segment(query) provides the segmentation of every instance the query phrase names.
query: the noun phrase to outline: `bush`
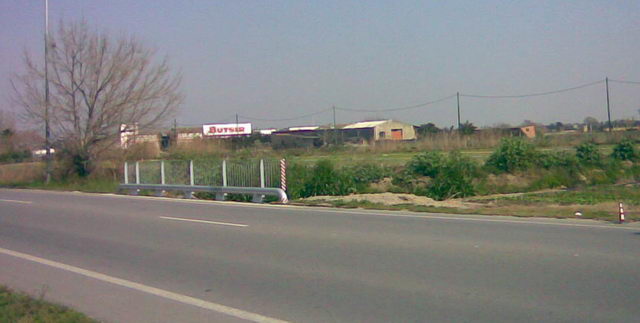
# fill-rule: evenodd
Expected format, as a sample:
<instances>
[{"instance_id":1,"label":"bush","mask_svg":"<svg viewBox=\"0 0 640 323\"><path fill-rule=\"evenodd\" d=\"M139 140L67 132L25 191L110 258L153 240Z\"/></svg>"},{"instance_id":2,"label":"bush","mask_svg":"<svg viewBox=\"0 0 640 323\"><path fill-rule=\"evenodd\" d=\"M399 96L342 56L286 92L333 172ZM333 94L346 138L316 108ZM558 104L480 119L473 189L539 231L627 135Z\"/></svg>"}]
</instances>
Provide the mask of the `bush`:
<instances>
[{"instance_id":1,"label":"bush","mask_svg":"<svg viewBox=\"0 0 640 323\"><path fill-rule=\"evenodd\" d=\"M358 164L358 165L347 167L343 170L345 176L347 175L351 177L356 184L360 184L365 185L377 182L381 180L386 177L389 177L392 173L390 169L374 164Z\"/></svg>"},{"instance_id":2,"label":"bush","mask_svg":"<svg viewBox=\"0 0 640 323\"><path fill-rule=\"evenodd\" d=\"M295 199L302 198L305 185L311 171L310 167L307 167L298 163L290 163L287 167L287 194L290 199Z\"/></svg>"},{"instance_id":3,"label":"bush","mask_svg":"<svg viewBox=\"0 0 640 323\"><path fill-rule=\"evenodd\" d=\"M575 157L565 152L540 152L535 159L535 165L542 168L547 169L555 168L572 169L577 169L578 163Z\"/></svg>"},{"instance_id":4,"label":"bush","mask_svg":"<svg viewBox=\"0 0 640 323\"><path fill-rule=\"evenodd\" d=\"M602 157L597 147L594 143L586 142L581 144L576 147L576 157L578 161L582 164L587 165L598 165L601 163Z\"/></svg>"},{"instance_id":5,"label":"bush","mask_svg":"<svg viewBox=\"0 0 640 323\"><path fill-rule=\"evenodd\" d=\"M355 191L355 182L348 174L341 172L334 167L331 161L325 159L317 162L310 175L305 179L304 186L301 192L301 197L307 197L321 195L347 195Z\"/></svg>"},{"instance_id":6,"label":"bush","mask_svg":"<svg viewBox=\"0 0 640 323\"><path fill-rule=\"evenodd\" d=\"M630 139L624 139L618 144L614 148L611 157L618 160L630 160L632 161L637 159L638 155L635 149L634 144Z\"/></svg>"},{"instance_id":7,"label":"bush","mask_svg":"<svg viewBox=\"0 0 640 323\"><path fill-rule=\"evenodd\" d=\"M434 151L429 151L419 154L415 155L408 163L406 167L409 173L415 175L424 176L435 177L440 169L445 165L446 161L446 157L443 153Z\"/></svg>"},{"instance_id":8,"label":"bush","mask_svg":"<svg viewBox=\"0 0 640 323\"><path fill-rule=\"evenodd\" d=\"M0 162L3 163L19 163L31 159L31 152L28 150L24 150L22 151L12 151L0 154Z\"/></svg>"},{"instance_id":9,"label":"bush","mask_svg":"<svg viewBox=\"0 0 640 323\"><path fill-rule=\"evenodd\" d=\"M442 167L438 169L435 176L427 188L428 196L438 200L443 200L451 198L460 198L475 195L476 191L472 181L479 176L479 167L474 161L467 157L462 156L459 152L451 152Z\"/></svg>"},{"instance_id":10,"label":"bush","mask_svg":"<svg viewBox=\"0 0 640 323\"><path fill-rule=\"evenodd\" d=\"M552 168L554 169L541 171L538 178L531 184L530 189L535 190L564 187L573 187L577 186L580 182L576 169Z\"/></svg>"},{"instance_id":11,"label":"bush","mask_svg":"<svg viewBox=\"0 0 640 323\"><path fill-rule=\"evenodd\" d=\"M502 138L500 145L489 157L485 165L489 168L499 172L507 172L511 173L518 170L525 170L535 165L536 160L539 155L534 146L530 143L518 138Z\"/></svg>"}]
</instances>

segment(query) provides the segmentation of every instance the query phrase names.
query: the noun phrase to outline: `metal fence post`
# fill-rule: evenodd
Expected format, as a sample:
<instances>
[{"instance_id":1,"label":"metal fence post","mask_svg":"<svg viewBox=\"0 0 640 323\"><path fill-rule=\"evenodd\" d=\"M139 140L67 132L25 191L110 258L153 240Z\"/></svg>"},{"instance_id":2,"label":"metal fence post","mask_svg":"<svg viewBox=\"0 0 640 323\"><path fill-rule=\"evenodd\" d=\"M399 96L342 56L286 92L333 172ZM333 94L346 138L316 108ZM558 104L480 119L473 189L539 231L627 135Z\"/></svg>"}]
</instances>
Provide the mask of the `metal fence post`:
<instances>
[{"instance_id":1,"label":"metal fence post","mask_svg":"<svg viewBox=\"0 0 640 323\"><path fill-rule=\"evenodd\" d=\"M226 160L222 160L222 183L223 187L226 187L227 185L226 170ZM226 193L216 193L215 198L217 200L224 201L226 196Z\"/></svg>"},{"instance_id":2,"label":"metal fence post","mask_svg":"<svg viewBox=\"0 0 640 323\"><path fill-rule=\"evenodd\" d=\"M265 187L265 176L264 161L262 158L260 161L260 187L263 188Z\"/></svg>"},{"instance_id":3,"label":"metal fence post","mask_svg":"<svg viewBox=\"0 0 640 323\"><path fill-rule=\"evenodd\" d=\"M161 184L164 185L165 185L165 165L164 160L161 160L160 170L161 172Z\"/></svg>"},{"instance_id":4,"label":"metal fence post","mask_svg":"<svg viewBox=\"0 0 640 323\"><path fill-rule=\"evenodd\" d=\"M140 172L139 163L140 162L136 161L135 166L136 183L136 184L140 184Z\"/></svg>"},{"instance_id":5,"label":"metal fence post","mask_svg":"<svg viewBox=\"0 0 640 323\"><path fill-rule=\"evenodd\" d=\"M124 164L124 182L125 184L129 184L128 177L128 162L125 161Z\"/></svg>"},{"instance_id":6,"label":"metal fence post","mask_svg":"<svg viewBox=\"0 0 640 323\"><path fill-rule=\"evenodd\" d=\"M226 187L227 185L227 179L226 164L226 160L223 160L222 163L222 174L223 186Z\"/></svg>"},{"instance_id":7,"label":"metal fence post","mask_svg":"<svg viewBox=\"0 0 640 323\"><path fill-rule=\"evenodd\" d=\"M189 167L190 181L190 185L193 186L194 186L194 173L193 160L190 160Z\"/></svg>"}]
</instances>

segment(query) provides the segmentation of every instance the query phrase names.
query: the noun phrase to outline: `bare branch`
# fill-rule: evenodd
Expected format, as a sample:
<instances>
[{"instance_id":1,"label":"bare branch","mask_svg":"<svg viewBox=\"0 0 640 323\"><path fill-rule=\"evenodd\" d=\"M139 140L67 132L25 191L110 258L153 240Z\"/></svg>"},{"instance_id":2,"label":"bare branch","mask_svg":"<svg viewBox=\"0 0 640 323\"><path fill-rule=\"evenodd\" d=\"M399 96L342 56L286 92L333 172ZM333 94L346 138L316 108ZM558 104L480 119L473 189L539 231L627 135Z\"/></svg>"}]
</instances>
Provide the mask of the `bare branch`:
<instances>
[{"instance_id":1,"label":"bare branch","mask_svg":"<svg viewBox=\"0 0 640 323\"><path fill-rule=\"evenodd\" d=\"M155 51L147 48L138 40L131 38L114 39L90 29L86 21L68 24L61 21L55 35L51 36L49 52L50 96L50 120L54 137L63 142L70 151L94 158L117 142L121 124L137 124L139 130L157 126L171 117L184 99L180 91L181 75L172 73L166 59L158 62L154 60ZM26 52L24 58L24 73L13 77L11 83L13 90L12 100L14 104L22 107L26 116L35 122L44 122L44 68L35 63Z\"/></svg>"}]
</instances>

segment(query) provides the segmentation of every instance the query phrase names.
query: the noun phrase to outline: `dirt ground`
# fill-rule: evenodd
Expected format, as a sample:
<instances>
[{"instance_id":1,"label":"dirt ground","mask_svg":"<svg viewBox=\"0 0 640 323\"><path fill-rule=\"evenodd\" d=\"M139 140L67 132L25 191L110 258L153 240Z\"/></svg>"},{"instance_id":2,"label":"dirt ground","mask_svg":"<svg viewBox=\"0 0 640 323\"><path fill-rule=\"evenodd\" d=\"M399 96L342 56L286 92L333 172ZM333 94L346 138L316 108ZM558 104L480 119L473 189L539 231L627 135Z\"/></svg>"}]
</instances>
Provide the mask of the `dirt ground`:
<instances>
[{"instance_id":1,"label":"dirt ground","mask_svg":"<svg viewBox=\"0 0 640 323\"><path fill-rule=\"evenodd\" d=\"M304 199L302 201L338 201L340 200L345 202L356 201L366 201L368 202L389 205L409 204L438 207L463 208L461 209L478 207L480 204L476 203L466 202L459 200L453 200L439 201L423 196L417 196L412 194L394 193L390 193L365 194L356 194L345 196L317 196Z\"/></svg>"},{"instance_id":2,"label":"dirt ground","mask_svg":"<svg viewBox=\"0 0 640 323\"><path fill-rule=\"evenodd\" d=\"M390 206L399 205L414 205L448 209L450 213L469 213L491 215L501 215L533 217L576 218L616 221L618 217L618 204L613 202L601 203L593 205L571 205L545 204L519 205L509 201L503 201L494 198L505 196L516 196L523 193L507 194L499 194L478 198L473 202L457 199L453 200L439 201L426 197L409 194L389 193L381 193L377 194L357 194L346 196L316 196L300 200L304 205L304 201L318 203L340 201L344 202L363 201ZM626 209L627 220L636 221L640 219L640 214L636 210ZM476 202L479 198L485 203ZM557 190L544 190L548 192Z\"/></svg>"}]
</instances>

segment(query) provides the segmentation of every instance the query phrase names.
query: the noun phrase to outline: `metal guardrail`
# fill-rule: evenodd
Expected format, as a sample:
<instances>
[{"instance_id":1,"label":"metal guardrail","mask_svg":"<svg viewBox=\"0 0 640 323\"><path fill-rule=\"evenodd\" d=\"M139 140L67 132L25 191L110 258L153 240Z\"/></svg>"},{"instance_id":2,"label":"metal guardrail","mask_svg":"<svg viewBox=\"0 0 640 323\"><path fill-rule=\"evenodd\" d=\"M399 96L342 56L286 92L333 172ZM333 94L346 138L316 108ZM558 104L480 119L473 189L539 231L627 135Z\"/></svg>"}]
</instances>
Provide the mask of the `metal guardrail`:
<instances>
[{"instance_id":1,"label":"metal guardrail","mask_svg":"<svg viewBox=\"0 0 640 323\"><path fill-rule=\"evenodd\" d=\"M138 161L134 163L124 162L124 183L118 188L122 191L129 191L133 194L139 194L140 190L150 190L155 191L157 195L162 195L167 191L173 191L184 192L185 198L193 198L193 192L203 192L214 193L217 200L224 200L227 194L245 194L253 196L252 201L259 203L263 202L265 196L276 196L281 203L288 203L286 192L286 160L273 161L260 159L241 163L222 160L220 164L208 162L195 164L193 160L173 161Z\"/></svg>"},{"instance_id":2,"label":"metal guardrail","mask_svg":"<svg viewBox=\"0 0 640 323\"><path fill-rule=\"evenodd\" d=\"M141 184L120 184L119 188L120 190L129 191L134 195L139 194L140 190L149 190L156 191L157 195L162 195L166 191L175 191L184 192L184 196L187 198L193 198L193 192L205 192L214 193L216 197L216 200L225 200L226 194L247 194L253 196L252 201L258 203L262 203L265 196L273 196L277 197L280 203L287 203L288 199L286 194L281 188L267 188L245 187L223 186L225 187L216 186L184 185Z\"/></svg>"}]
</instances>

